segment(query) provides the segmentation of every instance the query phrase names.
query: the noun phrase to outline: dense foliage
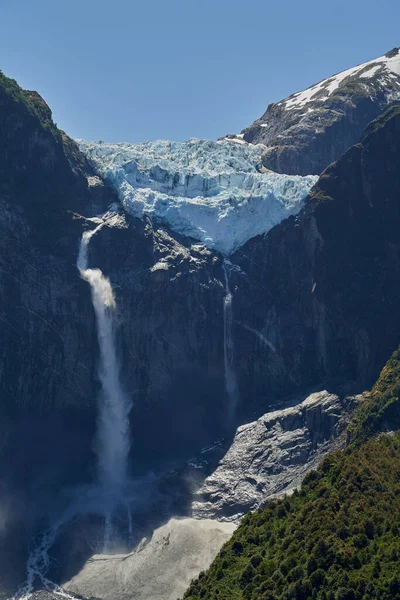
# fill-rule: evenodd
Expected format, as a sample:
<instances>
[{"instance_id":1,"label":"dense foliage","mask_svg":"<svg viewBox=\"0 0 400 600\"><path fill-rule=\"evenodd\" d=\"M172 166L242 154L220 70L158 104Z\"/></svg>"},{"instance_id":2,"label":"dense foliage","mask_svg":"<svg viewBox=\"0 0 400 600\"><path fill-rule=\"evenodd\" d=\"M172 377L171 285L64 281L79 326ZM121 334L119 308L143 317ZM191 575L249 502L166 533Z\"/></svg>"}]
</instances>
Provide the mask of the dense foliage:
<instances>
[{"instance_id":1,"label":"dense foliage","mask_svg":"<svg viewBox=\"0 0 400 600\"><path fill-rule=\"evenodd\" d=\"M400 428L399 402L400 390L400 349L398 349L389 360L383 369L377 382L364 402L359 406L349 427L350 438L355 443L359 443L368 438L375 433L383 429L388 428L394 429Z\"/></svg>"},{"instance_id":2,"label":"dense foliage","mask_svg":"<svg viewBox=\"0 0 400 600\"><path fill-rule=\"evenodd\" d=\"M271 504L262 511L248 515L232 538L223 548L207 573L201 575L191 585L184 597L188 600L206 599L235 600L272 600L285 599L356 600L378 598L385 600L400 599L400 434L370 440L360 447L333 454L324 460L318 471L311 472L305 479L300 492L282 501Z\"/></svg>"},{"instance_id":3,"label":"dense foliage","mask_svg":"<svg viewBox=\"0 0 400 600\"><path fill-rule=\"evenodd\" d=\"M397 418L400 383L400 351L396 351L387 363L368 398L360 405L351 428L351 443L344 452L335 452L325 459L317 471L309 473L299 491L289 498L270 504L264 509L246 516L232 538L222 549L208 571L193 582L185 595L185 600L371 600L400 600L400 433L370 437Z\"/></svg>"},{"instance_id":4,"label":"dense foliage","mask_svg":"<svg viewBox=\"0 0 400 600\"><path fill-rule=\"evenodd\" d=\"M37 120L41 127L50 132L56 137L60 136L56 126L52 120L52 114L50 109L38 93L34 91L27 91L22 89L15 80L7 77L0 70L0 106L6 106L8 111L12 110L12 115L14 118L19 114L23 113L28 114L35 120Z\"/></svg>"}]
</instances>

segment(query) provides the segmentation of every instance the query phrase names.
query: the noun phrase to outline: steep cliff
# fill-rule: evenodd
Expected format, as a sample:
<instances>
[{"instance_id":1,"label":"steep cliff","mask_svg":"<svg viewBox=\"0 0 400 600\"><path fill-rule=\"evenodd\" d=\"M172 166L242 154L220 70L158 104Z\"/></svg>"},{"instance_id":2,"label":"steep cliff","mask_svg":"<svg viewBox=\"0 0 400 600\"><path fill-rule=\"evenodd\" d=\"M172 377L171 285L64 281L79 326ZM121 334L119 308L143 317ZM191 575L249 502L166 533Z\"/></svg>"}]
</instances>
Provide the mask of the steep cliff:
<instances>
[{"instance_id":1,"label":"steep cliff","mask_svg":"<svg viewBox=\"0 0 400 600\"><path fill-rule=\"evenodd\" d=\"M91 435L95 421L93 391L95 386L93 344L93 318L90 299L77 275L75 264L81 224L72 219L72 211L101 211L115 196L103 186L73 141L55 127L49 108L37 93L24 91L13 81L0 74L0 392L1 525L0 532L1 590L11 582L23 580L25 557L31 524L49 511L62 485L86 479L91 468Z\"/></svg>"},{"instance_id":2,"label":"steep cliff","mask_svg":"<svg viewBox=\"0 0 400 600\"><path fill-rule=\"evenodd\" d=\"M48 520L56 517L69 498L64 487L93 482L95 475L94 434L97 419L98 373L99 352L89 286L80 279L76 265L79 242L83 229L96 226L89 218L105 212L118 198L95 173L74 142L54 126L49 108L36 92L27 92L1 74L0 79L0 312L1 465L0 590L8 596L25 577L26 555L32 531L48 526ZM122 379L127 393L133 401L132 426L134 459L130 471L142 472L148 468L162 472L169 468L172 460L183 459L224 430L223 320L222 315L224 289L221 259L189 239L171 235L166 228L127 215L125 228L105 227L90 245L89 266L100 266L112 280L119 312L117 347L122 359Z\"/></svg>"},{"instance_id":3,"label":"steep cliff","mask_svg":"<svg viewBox=\"0 0 400 600\"><path fill-rule=\"evenodd\" d=\"M231 257L240 268L231 274L234 292L236 365L241 377L241 391L249 403L257 398L273 397L286 390L314 386L318 380L325 380L328 389L337 389L341 382L353 382L353 390L362 391L371 385L391 352L397 347L400 327L398 307L400 287L396 274L400 265L400 247L397 233L400 223L399 198L400 184L400 108L393 107L369 126L359 144L353 147L323 173L318 183L313 189L303 211L296 217L291 217L272 230L267 237L252 239ZM262 339L256 337L253 332L260 332Z\"/></svg>"}]
</instances>

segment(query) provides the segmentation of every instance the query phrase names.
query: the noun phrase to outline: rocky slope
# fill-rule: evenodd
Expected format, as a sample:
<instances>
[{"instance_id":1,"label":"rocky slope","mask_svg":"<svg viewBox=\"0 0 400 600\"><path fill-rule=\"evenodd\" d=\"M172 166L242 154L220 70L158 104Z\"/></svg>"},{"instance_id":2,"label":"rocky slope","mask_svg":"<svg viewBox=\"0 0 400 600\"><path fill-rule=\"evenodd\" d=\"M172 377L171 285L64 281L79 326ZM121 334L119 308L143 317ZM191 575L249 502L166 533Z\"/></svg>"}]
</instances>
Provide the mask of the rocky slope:
<instances>
[{"instance_id":1,"label":"rocky slope","mask_svg":"<svg viewBox=\"0 0 400 600\"><path fill-rule=\"evenodd\" d=\"M398 599L400 595L398 522L400 514L399 489L400 433L391 430L399 425L400 379L399 351L397 350L385 366L371 393L366 395L357 407L351 428L351 442L345 451L333 452L325 459L317 470L309 473L300 488L293 495L271 503L265 508L248 514L230 540L222 549L208 571L192 582L184 597L188 599L222 597L255 600L260 597L266 600L277 600L282 598L328 600L366 600L370 598Z\"/></svg>"},{"instance_id":2,"label":"rocky slope","mask_svg":"<svg viewBox=\"0 0 400 600\"><path fill-rule=\"evenodd\" d=\"M228 451L219 463L217 468L205 481L194 497L193 514L198 518L214 518L237 521L249 511L257 509L261 505L276 496L280 497L298 487L306 474L318 465L327 454L345 443L344 432L355 404L355 400L347 397L342 399L335 395L323 391L311 395L301 402L298 401L290 407L268 413L254 422L239 427Z\"/></svg>"},{"instance_id":3,"label":"rocky slope","mask_svg":"<svg viewBox=\"0 0 400 600\"><path fill-rule=\"evenodd\" d=\"M227 136L233 141L242 143L263 144L268 147L263 157L263 164L274 171L291 174L319 174L353 144L357 143L366 125L394 102L400 101L400 48L395 48L383 56L328 78L305 90L294 94L282 101L269 105L263 116L241 132L240 136Z\"/></svg>"},{"instance_id":4,"label":"rocky slope","mask_svg":"<svg viewBox=\"0 0 400 600\"><path fill-rule=\"evenodd\" d=\"M241 391L248 404L260 397L273 397L290 389L316 386L319 380L325 380L325 388L330 391L339 390L342 382L353 382L353 391L361 392L373 383L388 356L397 346L400 327L398 305L400 298L400 285L395 275L400 265L400 247L397 233L400 221L397 198L400 192L400 108L392 108L375 121L366 131L360 143L347 151L340 160L324 172L300 215L286 220L264 237L251 240L232 256L232 261L241 269L232 271L231 284L234 294L236 366L240 375ZM253 332L259 332L264 340L255 336Z\"/></svg>"}]
</instances>

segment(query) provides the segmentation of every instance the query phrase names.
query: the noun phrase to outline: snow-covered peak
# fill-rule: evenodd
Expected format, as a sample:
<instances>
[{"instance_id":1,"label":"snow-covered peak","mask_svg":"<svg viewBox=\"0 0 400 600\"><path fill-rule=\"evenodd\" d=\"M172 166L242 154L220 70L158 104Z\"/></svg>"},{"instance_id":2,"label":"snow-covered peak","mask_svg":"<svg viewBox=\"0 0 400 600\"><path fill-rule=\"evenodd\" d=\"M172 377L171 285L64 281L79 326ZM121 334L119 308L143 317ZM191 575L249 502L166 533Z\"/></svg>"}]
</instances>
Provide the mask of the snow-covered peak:
<instances>
[{"instance_id":1,"label":"snow-covered peak","mask_svg":"<svg viewBox=\"0 0 400 600\"><path fill-rule=\"evenodd\" d=\"M247 143L254 145L261 144L266 147L263 157L263 163L265 167L281 173L305 175L311 173L320 173L352 145L358 143L366 126L392 104L400 101L400 49L396 48L382 56L327 78L303 91L297 92L279 102L270 104L264 114L239 134L225 136L225 140L236 146Z\"/></svg>"},{"instance_id":2,"label":"snow-covered peak","mask_svg":"<svg viewBox=\"0 0 400 600\"><path fill-rule=\"evenodd\" d=\"M209 247L228 255L254 236L265 233L285 218L299 212L310 189L317 180L315 176L290 176L267 172L262 166L261 158L266 147L259 145L208 141L193 139L186 142L155 141L138 144L93 142L78 141L80 148L91 162L98 173L114 186L126 211L138 217L146 215L167 223L176 232L195 238Z\"/></svg>"},{"instance_id":3,"label":"snow-covered peak","mask_svg":"<svg viewBox=\"0 0 400 600\"><path fill-rule=\"evenodd\" d=\"M390 83L390 79L396 78L400 76L400 48L388 53L388 54L339 73L320 82L301 92L297 92L287 99L277 103L286 109L301 109L314 100L323 101L327 100L334 92L351 80L358 79L370 79L377 76L384 82Z\"/></svg>"}]
</instances>

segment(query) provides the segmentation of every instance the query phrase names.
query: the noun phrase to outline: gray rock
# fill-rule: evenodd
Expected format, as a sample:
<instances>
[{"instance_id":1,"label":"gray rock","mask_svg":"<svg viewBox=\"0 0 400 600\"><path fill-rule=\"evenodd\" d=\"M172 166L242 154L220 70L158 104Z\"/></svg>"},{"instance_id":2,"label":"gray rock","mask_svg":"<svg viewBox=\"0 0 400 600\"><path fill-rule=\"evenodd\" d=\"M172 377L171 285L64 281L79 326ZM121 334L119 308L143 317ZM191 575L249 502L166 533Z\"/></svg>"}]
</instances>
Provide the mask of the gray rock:
<instances>
[{"instance_id":1,"label":"gray rock","mask_svg":"<svg viewBox=\"0 0 400 600\"><path fill-rule=\"evenodd\" d=\"M194 515L198 518L218 518L224 520L237 520L249 510L254 510L273 496L281 496L297 487L308 472L317 466L321 459L333 449L343 446L345 440L341 435L348 420L350 411L354 404L354 400L347 398L343 400L336 395L323 391L309 395L304 401L297 405L267 413L256 421L239 427L232 445L213 474L206 479L203 485L197 493L192 506Z\"/></svg>"},{"instance_id":2,"label":"gray rock","mask_svg":"<svg viewBox=\"0 0 400 600\"><path fill-rule=\"evenodd\" d=\"M346 149L358 142L366 125L394 102L400 102L400 68L396 59L399 55L400 49L396 48L371 64L367 63L359 68L338 75L339 84L333 92L329 93L330 86L335 85L335 76L327 79L303 92L297 93L275 104L270 104L262 117L258 119L249 127L243 130L240 137L249 143L262 144L268 146L263 161L264 166L278 172L290 174L319 174L331 163L337 160ZM387 57L391 57L397 73L386 68L385 61ZM234 140L238 136L227 136Z\"/></svg>"},{"instance_id":3,"label":"gray rock","mask_svg":"<svg viewBox=\"0 0 400 600\"><path fill-rule=\"evenodd\" d=\"M171 519L168 523L156 530L150 540L144 539L132 553L125 555L95 555L87 562L79 573L62 586L71 593L87 596L95 596L104 600L174 600L183 595L191 580L210 565L223 544L233 533L236 525L208 520L182 519L183 520Z\"/></svg>"}]
</instances>

